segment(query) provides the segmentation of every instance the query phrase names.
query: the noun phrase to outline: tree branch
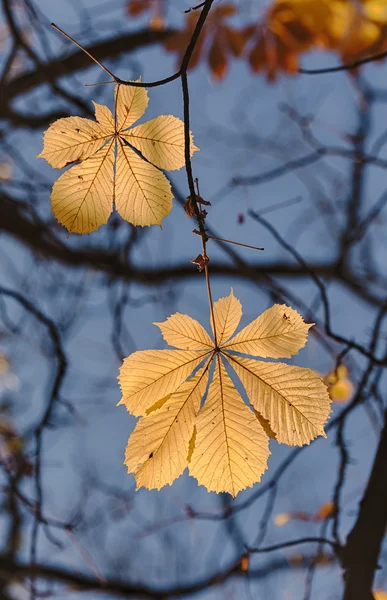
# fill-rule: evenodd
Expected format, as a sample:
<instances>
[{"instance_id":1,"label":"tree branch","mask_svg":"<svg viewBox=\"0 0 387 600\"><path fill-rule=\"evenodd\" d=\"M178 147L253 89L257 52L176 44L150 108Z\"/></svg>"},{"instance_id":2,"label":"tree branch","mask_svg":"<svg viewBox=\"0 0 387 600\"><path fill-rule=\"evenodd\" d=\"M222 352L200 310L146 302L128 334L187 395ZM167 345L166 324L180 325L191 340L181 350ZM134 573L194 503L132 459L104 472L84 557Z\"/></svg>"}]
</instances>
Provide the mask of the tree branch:
<instances>
[{"instance_id":1,"label":"tree branch","mask_svg":"<svg viewBox=\"0 0 387 600\"><path fill-rule=\"evenodd\" d=\"M0 118L11 118L13 113L10 104L15 97L45 83L51 83L59 78L87 68L92 65L89 57L82 50L77 50L69 54L41 64L36 68L10 80L0 88L1 97L0 112ZM91 44L87 48L90 53L100 60L123 55L139 48L163 42L176 31L172 29L160 30L143 29L137 32L125 34Z\"/></svg>"},{"instance_id":2,"label":"tree branch","mask_svg":"<svg viewBox=\"0 0 387 600\"><path fill-rule=\"evenodd\" d=\"M356 522L348 537L347 542L342 554L342 559L344 570L345 590L343 600L373 600L372 588L375 571L378 567L377 563L380 550L387 526L387 411L385 411L384 426L367 487L360 505L360 511Z\"/></svg>"},{"instance_id":3,"label":"tree branch","mask_svg":"<svg viewBox=\"0 0 387 600\"><path fill-rule=\"evenodd\" d=\"M107 273L114 278L135 282L145 285L159 285L167 281L187 279L198 277L197 270L187 262L166 266L138 268L130 264L117 253L104 248L72 247L62 241L56 236L47 223L32 220L27 216L30 211L28 204L3 194L0 198L0 231L11 235L38 255L47 260L56 260L65 265L78 268L89 268ZM356 294L371 305L379 307L383 299L372 291L362 278L347 270L339 270L334 262L308 263L307 271L300 265L285 261L260 262L256 264L245 264L243 270L234 260L234 264L211 261L211 274L215 277L232 277L256 282L265 281L267 275L282 277L289 279L309 278L311 271L320 277L335 280Z\"/></svg>"},{"instance_id":4,"label":"tree branch","mask_svg":"<svg viewBox=\"0 0 387 600\"><path fill-rule=\"evenodd\" d=\"M59 582L85 592L92 590L117 597L129 598L133 597L138 598L165 600L169 598L180 598L184 596L190 596L204 590L219 586L231 578L238 577L247 577L251 579L261 580L276 572L298 568L306 568L315 557L306 555L298 564L290 564L288 560L280 558L260 567L246 571L242 571L240 558L232 562L225 568L210 576L188 585L171 588L159 589L150 586L132 583L122 580L109 579L102 581L74 570L70 571L61 568L38 564L32 565L11 562L5 555L0 555L0 575L4 578L17 579L22 580L30 577L34 577L49 581ZM329 562L335 560L329 555L324 555Z\"/></svg>"}]
</instances>

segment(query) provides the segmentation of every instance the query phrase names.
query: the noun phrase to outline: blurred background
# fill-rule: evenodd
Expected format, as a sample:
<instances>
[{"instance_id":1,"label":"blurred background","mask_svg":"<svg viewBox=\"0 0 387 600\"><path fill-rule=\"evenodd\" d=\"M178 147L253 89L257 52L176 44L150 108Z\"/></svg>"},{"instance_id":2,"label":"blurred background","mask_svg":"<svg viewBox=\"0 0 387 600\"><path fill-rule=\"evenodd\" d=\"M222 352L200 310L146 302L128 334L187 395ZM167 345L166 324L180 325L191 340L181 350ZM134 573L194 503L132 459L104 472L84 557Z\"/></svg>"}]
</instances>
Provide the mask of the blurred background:
<instances>
[{"instance_id":1,"label":"blurred background","mask_svg":"<svg viewBox=\"0 0 387 600\"><path fill-rule=\"evenodd\" d=\"M386 229L387 109L386 64L382 59L331 72L387 51L387 3L383 0L222 0L214 3L193 56L189 73L191 125L198 151L192 165L204 199L211 202L206 223L214 236L262 247L262 252L210 240L208 249L214 299L227 295L232 287L243 306L242 327L275 302L287 303L314 324L307 345L290 363L314 369L325 377L334 402L326 436L301 449L288 448L271 439L269 466L260 483L233 498L210 493L186 473L170 487L157 491L135 490L135 482L123 464L125 445L137 421L121 406L117 375L124 357L136 350L167 347L153 323L177 311L189 314L209 329L209 312L204 277L190 261L201 252L201 242L182 206L189 193L185 170L168 174L174 189L174 207L161 228L135 228L113 213L108 223L90 235L68 235L50 211L50 191L59 173L40 158L43 132L57 118L74 115L93 118L93 100L113 108L113 85L87 86L107 81L107 75L73 44L49 25L54 21L120 78L154 81L176 72L201 10L186 0L2 0L0 31L1 72L0 207L0 464L1 598L143 598L334 599L343 597L342 570L330 545L310 542L287 547L286 542L301 538L326 537L344 545L357 516L383 426L386 405L385 378L387 287ZM166 113L183 118L182 83L178 80L149 90L150 104L141 122ZM375 598L386 598L387 576L383 548L374 584ZM246 547L261 548L262 552L246 555Z\"/></svg>"}]
</instances>

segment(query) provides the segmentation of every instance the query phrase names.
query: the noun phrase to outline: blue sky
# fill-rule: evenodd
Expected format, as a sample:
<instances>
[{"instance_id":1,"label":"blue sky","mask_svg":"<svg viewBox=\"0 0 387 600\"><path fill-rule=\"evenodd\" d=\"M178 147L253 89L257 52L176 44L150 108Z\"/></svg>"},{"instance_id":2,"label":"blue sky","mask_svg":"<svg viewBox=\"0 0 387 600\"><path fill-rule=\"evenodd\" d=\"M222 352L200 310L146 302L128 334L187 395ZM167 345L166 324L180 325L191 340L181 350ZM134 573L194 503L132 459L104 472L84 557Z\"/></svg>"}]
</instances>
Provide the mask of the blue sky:
<instances>
[{"instance_id":1,"label":"blue sky","mask_svg":"<svg viewBox=\"0 0 387 600\"><path fill-rule=\"evenodd\" d=\"M114 572L119 548L127 558L122 576L134 574L136 580L146 579L150 584L170 585L213 572L236 554L222 524L190 519L158 530L157 523L183 517L187 503L199 511L221 511L221 498L199 486L186 473L172 486L159 491L134 491L134 482L122 463L126 440L136 421L121 407L116 407L120 394L116 379L120 363L111 345L111 302L124 288L93 271L46 268L45 263L36 264L27 251L10 239L0 240L7 260L0 275L2 285L21 287L38 302L40 308L57 319L71 313L71 325L63 335L70 366L63 394L76 405L76 422L62 412L69 425L45 434L45 478L47 511L57 518L67 519L83 501L97 521L102 510L100 533L97 526L89 533L79 532L78 542L65 538L65 551L56 551L41 535L40 560L88 570L77 542L87 549L94 565ZM282 77L272 86L260 76L252 76L244 62L233 63L225 80L215 84L204 65L190 74L192 129L200 152L195 154L193 164L203 197L213 202L207 222L223 237L266 248L263 254L240 248L238 252L249 263L263 263L288 258L268 232L248 218L239 226L236 218L250 209L259 210L299 196L302 201L266 216L288 242L294 244L305 260L326 262L335 252L335 222L322 223L316 208L314 193L325 194L336 207L345 199L349 162L338 158L327 159L325 172L319 162L308 169L256 187L243 187L220 193L233 176L262 173L291 158L308 153L298 130L280 111L283 102L295 107L301 114L316 114L315 132L323 143L343 146L342 132L352 132L356 126L356 96L348 75ZM127 289L135 305L126 308L122 318L131 336L122 341L126 354L137 349L165 348L158 329L151 324L177 311L188 313L208 328L208 305L203 275L198 274L197 279L156 290L133 284ZM338 462L332 434L305 449L281 479L273 514L295 510L313 512L331 497ZM10 347L14 370L21 383L20 391L13 396L15 416L22 430L34 423L41 411L50 377L50 358L40 330L30 325ZM200 252L200 239L192 233L193 225L177 203L161 229L147 230L132 256L138 266L186 263ZM346 534L353 521L360 492L367 479L377 439L362 408L351 417L348 432L352 460L344 493L345 502L342 535ZM269 594L270 599L301 599L305 581L304 570L288 570L263 583L251 582L251 597L244 582L234 580L224 589L209 590L201 598L260 597ZM334 330L362 342L369 338L374 310L352 298L348 291L332 283L329 290ZM131 55L128 70L124 60L114 72L120 77L154 80L174 72L175 59L156 46ZM229 293L231 285L244 306L242 327L271 304L265 290L244 281L213 280L214 299ZM105 3L83 0L101 38L118 30L136 30L140 21L132 22L124 15L124 2L113 2L108 14ZM36 3L48 22L53 21L83 42L90 40L79 18L78 4L56 0L40 0ZM182 117L181 85L179 81L149 91L150 103L143 121L164 113ZM28 132L20 129L10 136L27 162L52 183L58 173L35 157L41 150L42 131ZM116 508L89 486L94 473L108 485L126 489L131 507L121 518L105 526L105 510ZM101 78L97 66L75 76L78 92L112 107L113 87L81 88ZM305 535L318 535L317 525L295 522L278 529L270 518L265 544L270 544ZM325 372L333 367L331 359L312 338L292 363ZM313 588L313 600L339 597L340 571L327 568L319 570ZM266 496L236 517L247 544L254 544ZM373 205L385 187L385 173L370 166L364 196L367 208ZM106 225L85 240L59 233L70 244L106 245L117 243ZM285 285L308 306L318 291L312 281L296 281ZM291 450L272 441L269 467L261 483L267 482ZM321 66L335 63L335 56L316 52L305 58L305 65ZM375 227L376 258L385 266L385 238L382 227ZM369 66L363 73L369 82L383 84L386 66ZM375 109L372 141L380 134L386 114L382 106ZM170 177L184 196L188 195L184 169ZM43 192L36 196L40 212L49 215L49 193ZM63 40L51 30L52 53L63 47ZM237 505L259 490L259 484L237 496ZM212 261L225 258L214 243L208 247ZM47 89L40 89L31 96L35 102L47 101ZM80 306L68 306L77 296L71 285L83 291ZM253 557L252 567L262 566L270 557ZM345 184L335 192L332 173ZM152 292L163 298L159 303L147 302ZM20 318L20 309L11 308L14 319ZM287 549L281 556L288 557L295 553ZM377 575L382 586L384 573Z\"/></svg>"}]
</instances>

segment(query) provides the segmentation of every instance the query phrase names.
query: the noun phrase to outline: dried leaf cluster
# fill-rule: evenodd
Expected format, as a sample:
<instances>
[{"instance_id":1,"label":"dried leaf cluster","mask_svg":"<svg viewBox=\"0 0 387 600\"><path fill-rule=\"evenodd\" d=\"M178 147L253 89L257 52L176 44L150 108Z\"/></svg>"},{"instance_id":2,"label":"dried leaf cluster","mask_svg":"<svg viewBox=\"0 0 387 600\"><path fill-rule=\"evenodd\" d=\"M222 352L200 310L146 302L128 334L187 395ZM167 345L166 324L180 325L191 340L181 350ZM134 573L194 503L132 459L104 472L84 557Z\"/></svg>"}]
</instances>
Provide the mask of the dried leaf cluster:
<instances>
[{"instance_id":1,"label":"dried leaf cluster","mask_svg":"<svg viewBox=\"0 0 387 600\"><path fill-rule=\"evenodd\" d=\"M386 4L383 0L360 0L356 2L349 0L277 0L269 8L262 22L247 29L246 34L251 36L252 47L249 51L248 59L253 72L265 72L269 80L274 80L279 72L297 73L301 54L317 48L335 52L344 63L381 51L387 47L386 32L387 21Z\"/></svg>"},{"instance_id":2,"label":"dried leaf cluster","mask_svg":"<svg viewBox=\"0 0 387 600\"><path fill-rule=\"evenodd\" d=\"M135 17L144 13L148 13L150 15L149 22L149 28L156 30L163 29L165 25L164 15L163 17L164 4L163 0L129 0L127 5L127 9L128 13L131 17Z\"/></svg>"},{"instance_id":3,"label":"dried leaf cluster","mask_svg":"<svg viewBox=\"0 0 387 600\"><path fill-rule=\"evenodd\" d=\"M214 6L204 26L189 65L190 69L194 68L202 59L206 61L215 79L221 79L227 74L229 57L241 57L247 39L243 31L239 31L228 22L229 17L233 16L238 10L231 2ZM188 13L184 29L178 32L165 42L166 50L177 53L180 64L196 25L199 15L197 11Z\"/></svg>"},{"instance_id":4,"label":"dried leaf cluster","mask_svg":"<svg viewBox=\"0 0 387 600\"><path fill-rule=\"evenodd\" d=\"M294 75L298 71L301 54L319 48L325 50L335 52L344 63L350 62L369 55L384 51L387 47L387 4L384 0L276 0L267 6L265 14L258 13L259 7L253 22L244 27L236 27L232 19L237 12L237 6L232 3L222 4L214 7L203 30L190 64L190 68L197 66L200 61L206 61L215 79L221 79L226 75L230 57L242 57L246 59L252 71L256 73L264 73L269 80L273 81L281 71ZM165 42L166 49L176 53L180 62L195 27L200 11L193 11L187 14L183 28ZM128 7L140 6L144 9L149 0L131 0Z\"/></svg>"}]
</instances>

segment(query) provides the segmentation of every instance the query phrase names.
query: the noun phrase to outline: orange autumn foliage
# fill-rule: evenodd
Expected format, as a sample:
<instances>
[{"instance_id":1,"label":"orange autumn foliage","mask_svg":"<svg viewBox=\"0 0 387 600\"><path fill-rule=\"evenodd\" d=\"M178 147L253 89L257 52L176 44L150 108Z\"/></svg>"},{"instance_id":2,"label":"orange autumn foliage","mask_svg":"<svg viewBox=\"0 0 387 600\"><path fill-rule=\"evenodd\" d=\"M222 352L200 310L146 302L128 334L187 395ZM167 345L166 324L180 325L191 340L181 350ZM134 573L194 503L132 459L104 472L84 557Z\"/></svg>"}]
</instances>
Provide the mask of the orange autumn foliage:
<instances>
[{"instance_id":1,"label":"orange autumn foliage","mask_svg":"<svg viewBox=\"0 0 387 600\"><path fill-rule=\"evenodd\" d=\"M210 13L194 51L189 66L192 70L202 60L206 60L211 72L215 79L221 79L227 74L229 57L240 57L244 50L247 38L244 32L236 29L228 23L227 19L235 14L237 10L233 4L224 4L214 7ZM180 64L187 47L190 41L200 13L196 11L188 13L184 29L174 35L166 41L165 47L168 51L177 53Z\"/></svg>"},{"instance_id":2,"label":"orange autumn foliage","mask_svg":"<svg viewBox=\"0 0 387 600\"><path fill-rule=\"evenodd\" d=\"M144 13L149 12L150 14L149 27L156 30L161 29L165 27L165 23L163 13L163 2L160 0L129 0L127 5L127 9L128 13L131 17L136 17Z\"/></svg>"},{"instance_id":3,"label":"orange autumn foliage","mask_svg":"<svg viewBox=\"0 0 387 600\"><path fill-rule=\"evenodd\" d=\"M277 0L269 9L262 22L250 30L252 42L248 56L250 65L254 72L265 72L269 80L274 80L279 72L297 73L301 54L317 48L335 52L344 64L387 49L387 37L386 18L382 10L382 0L360 0L357 4L347 0Z\"/></svg>"},{"instance_id":4,"label":"orange autumn foliage","mask_svg":"<svg viewBox=\"0 0 387 600\"><path fill-rule=\"evenodd\" d=\"M294 520L302 521L306 522L317 523L325 520L333 514L334 510L334 503L330 501L323 504L314 514L302 511L298 511L285 513L279 513L275 515L273 519L275 524L279 527L286 525L289 521Z\"/></svg>"},{"instance_id":5,"label":"orange autumn foliage","mask_svg":"<svg viewBox=\"0 0 387 600\"><path fill-rule=\"evenodd\" d=\"M346 366L341 364L324 376L324 383L327 385L330 396L333 402L338 403L344 403L350 400L354 393L354 386L348 375L348 370Z\"/></svg>"},{"instance_id":6,"label":"orange autumn foliage","mask_svg":"<svg viewBox=\"0 0 387 600\"><path fill-rule=\"evenodd\" d=\"M265 74L269 81L274 81L280 73L294 74L298 72L302 55L311 50L318 49L336 53L342 63L349 63L387 50L387 5L385 0L359 0L355 3L351 0L276 0L268 6L263 16L259 15L245 27L237 28L230 20L237 14L237 7L232 3L214 4L204 26L189 65L191 70L202 61L206 62L214 78L220 81L227 73L231 57L245 58L252 72ZM201 10L193 10L185 15L185 22L182 29L168 39L165 43L166 51L177 53L179 66L190 41ZM147 10L155 10L160 0L129 0L128 11L133 17Z\"/></svg>"}]
</instances>

